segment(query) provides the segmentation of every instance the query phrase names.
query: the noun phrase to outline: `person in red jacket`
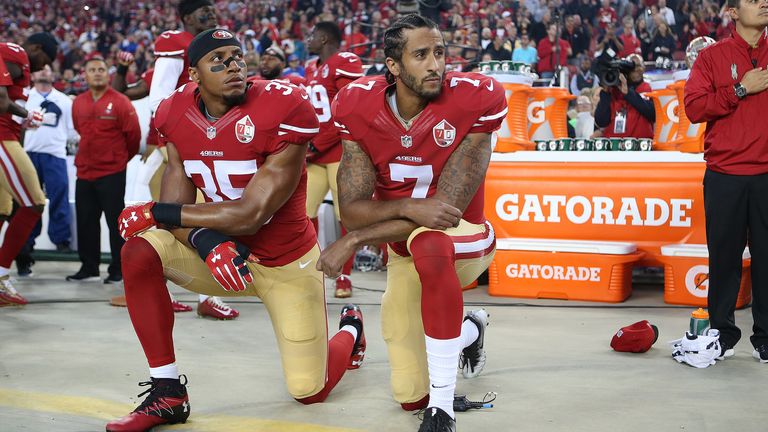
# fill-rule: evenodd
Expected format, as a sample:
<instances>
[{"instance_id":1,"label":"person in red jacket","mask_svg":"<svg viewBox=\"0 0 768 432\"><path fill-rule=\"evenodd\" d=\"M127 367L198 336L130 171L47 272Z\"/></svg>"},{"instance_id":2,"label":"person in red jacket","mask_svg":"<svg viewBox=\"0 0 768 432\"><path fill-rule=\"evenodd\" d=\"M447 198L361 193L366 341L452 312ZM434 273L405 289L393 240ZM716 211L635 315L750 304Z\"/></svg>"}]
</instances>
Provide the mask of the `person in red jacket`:
<instances>
[{"instance_id":1,"label":"person in red jacket","mask_svg":"<svg viewBox=\"0 0 768 432\"><path fill-rule=\"evenodd\" d=\"M109 86L108 66L102 57L93 57L85 63L85 75L89 90L77 97L73 104L73 119L74 125L81 138L75 161L77 172L75 199L76 203L78 251L82 265L78 272L65 278L70 281L99 280L100 242L100 218L104 212L110 233L110 245L112 260L104 283L119 283L122 279L120 252L124 243L118 228L117 219L124 206L127 162L138 152L141 133L137 115L129 99Z\"/></svg>"},{"instance_id":2,"label":"person in red jacket","mask_svg":"<svg viewBox=\"0 0 768 432\"><path fill-rule=\"evenodd\" d=\"M558 66L563 66L567 65L567 58L573 53L570 44L565 40L560 37L556 23L550 23L547 30L547 37L540 41L537 49L539 60L537 67L538 71L542 78L551 78Z\"/></svg>"},{"instance_id":3,"label":"person in red jacket","mask_svg":"<svg viewBox=\"0 0 768 432\"><path fill-rule=\"evenodd\" d=\"M728 0L726 5L729 15L736 24L731 36L701 51L694 64L685 88L685 112L693 123L707 122L704 143L704 156L707 168L703 179L707 244L709 252L709 280L708 305L711 327L720 330L721 353L718 359L722 360L735 354L734 347L741 337L741 330L735 325L734 312L742 274L742 256L745 246L749 245L751 255L753 334L750 339L754 347L753 356L762 363L768 363L768 217L768 122L764 122L764 110L768 103L768 43L764 31L768 23L768 1Z\"/></svg>"}]
</instances>

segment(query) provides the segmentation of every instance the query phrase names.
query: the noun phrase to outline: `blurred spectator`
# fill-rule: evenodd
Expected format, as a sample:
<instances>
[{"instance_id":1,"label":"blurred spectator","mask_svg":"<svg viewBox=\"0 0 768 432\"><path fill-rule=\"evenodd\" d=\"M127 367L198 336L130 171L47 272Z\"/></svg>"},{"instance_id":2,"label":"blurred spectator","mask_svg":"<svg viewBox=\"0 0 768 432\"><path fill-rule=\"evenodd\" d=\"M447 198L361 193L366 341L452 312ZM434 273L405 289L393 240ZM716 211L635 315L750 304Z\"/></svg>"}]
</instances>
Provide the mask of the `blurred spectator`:
<instances>
[{"instance_id":1,"label":"blurred spectator","mask_svg":"<svg viewBox=\"0 0 768 432\"><path fill-rule=\"evenodd\" d=\"M505 41L503 38L502 40L503 34L500 35L499 32L495 32L492 43L488 45L484 52L490 55L492 60L503 61L507 60L511 60L512 56L512 52L509 48L505 46Z\"/></svg>"},{"instance_id":2,"label":"blurred spectator","mask_svg":"<svg viewBox=\"0 0 768 432\"><path fill-rule=\"evenodd\" d=\"M360 57L367 57L369 52L370 46L367 44L371 41L362 33L360 24L358 22L346 27L344 39L342 46L345 51L353 52Z\"/></svg>"},{"instance_id":3,"label":"blurred spectator","mask_svg":"<svg viewBox=\"0 0 768 432\"><path fill-rule=\"evenodd\" d=\"M654 37L651 44L652 57L653 61L660 57L671 58L676 46L676 42L674 36L671 32L669 27L666 22L659 22L657 32Z\"/></svg>"},{"instance_id":4,"label":"blurred spectator","mask_svg":"<svg viewBox=\"0 0 768 432\"><path fill-rule=\"evenodd\" d=\"M593 107L590 93L577 97L576 108L576 122L574 128L576 138L590 138L594 134L595 126L595 119L593 115Z\"/></svg>"},{"instance_id":5,"label":"blurred spectator","mask_svg":"<svg viewBox=\"0 0 768 432\"><path fill-rule=\"evenodd\" d=\"M609 24L616 24L618 17L616 10L611 6L611 0L602 0L602 7L597 11L598 23L599 27L604 31L606 30Z\"/></svg>"},{"instance_id":6,"label":"blurred spectator","mask_svg":"<svg viewBox=\"0 0 768 432\"><path fill-rule=\"evenodd\" d=\"M534 66L538 63L538 54L537 49L532 46L531 47L532 43L527 33L523 33L520 37L520 47L516 48L513 53L512 60L515 62L520 62L528 64Z\"/></svg>"},{"instance_id":7,"label":"blurred spectator","mask_svg":"<svg viewBox=\"0 0 768 432\"><path fill-rule=\"evenodd\" d=\"M616 34L615 27L615 23L608 23L605 29L605 33L601 36L598 39L596 48L596 52L603 52L608 49L613 50L613 52L617 54L625 49L624 48L623 43L619 39Z\"/></svg>"},{"instance_id":8,"label":"blurred spectator","mask_svg":"<svg viewBox=\"0 0 768 432\"><path fill-rule=\"evenodd\" d=\"M649 60L651 52L651 44L653 39L652 34L649 30L647 26L647 21L641 18L637 20L636 29L636 35L640 42L641 53L644 60Z\"/></svg>"},{"instance_id":9,"label":"blurred spectator","mask_svg":"<svg viewBox=\"0 0 768 432\"><path fill-rule=\"evenodd\" d=\"M551 23L548 28L548 36L539 42L537 50L539 59L537 68L542 78L551 78L558 66L563 66L567 65L567 59L571 52L571 48L567 41L557 37L557 24Z\"/></svg>"},{"instance_id":10,"label":"blurred spectator","mask_svg":"<svg viewBox=\"0 0 768 432\"><path fill-rule=\"evenodd\" d=\"M635 34L634 27L634 19L630 16L625 16L622 21L623 23L623 27L621 35L619 38L623 48L619 52L619 57L623 58L627 57L631 54L638 54L642 55L641 42Z\"/></svg>"},{"instance_id":11,"label":"blurred spectator","mask_svg":"<svg viewBox=\"0 0 768 432\"><path fill-rule=\"evenodd\" d=\"M386 56L385 56L383 48L376 48L374 52L373 64L370 66L366 72L366 76L380 75L384 75L386 71L386 66L385 62Z\"/></svg>"},{"instance_id":12,"label":"blurred spectator","mask_svg":"<svg viewBox=\"0 0 768 432\"><path fill-rule=\"evenodd\" d=\"M70 281L98 280L100 257L100 218L104 212L109 231L112 260L104 283L119 283L122 279L120 252L124 242L120 235L117 218L124 207L127 162L138 152L141 133L136 113L128 98L110 87L106 62L98 56L85 63L85 74L89 90L76 98L73 105L73 122L81 138L75 162L77 173L75 202L77 219L78 251L82 267L74 274L67 277Z\"/></svg>"},{"instance_id":13,"label":"blurred spectator","mask_svg":"<svg viewBox=\"0 0 768 432\"><path fill-rule=\"evenodd\" d=\"M676 24L675 15L673 11L667 5L666 0L658 0L658 7L659 13L664 19L666 23L669 27L674 27Z\"/></svg>"},{"instance_id":14,"label":"blurred spectator","mask_svg":"<svg viewBox=\"0 0 768 432\"><path fill-rule=\"evenodd\" d=\"M575 59L580 55L588 52L590 43L590 37L589 33L584 25L582 25L581 17L577 15L566 16L565 23L565 30L562 37L569 43L572 49L572 53L569 59Z\"/></svg>"},{"instance_id":15,"label":"blurred spectator","mask_svg":"<svg viewBox=\"0 0 768 432\"><path fill-rule=\"evenodd\" d=\"M256 34L254 30L249 29L244 32L242 40L242 49L244 53L255 53L260 55L263 51L259 39L256 38Z\"/></svg>"},{"instance_id":16,"label":"blurred spectator","mask_svg":"<svg viewBox=\"0 0 768 432\"><path fill-rule=\"evenodd\" d=\"M304 66L300 64L298 56L294 54L288 55L288 67L283 71L283 75L296 75L301 77L305 77L305 70Z\"/></svg>"},{"instance_id":17,"label":"blurred spectator","mask_svg":"<svg viewBox=\"0 0 768 432\"><path fill-rule=\"evenodd\" d=\"M582 90L588 88L593 88L598 86L598 80L591 70L592 63L590 57L586 55L580 56L579 69L573 76L570 83L570 90L573 95L578 96L580 95Z\"/></svg>"}]
</instances>

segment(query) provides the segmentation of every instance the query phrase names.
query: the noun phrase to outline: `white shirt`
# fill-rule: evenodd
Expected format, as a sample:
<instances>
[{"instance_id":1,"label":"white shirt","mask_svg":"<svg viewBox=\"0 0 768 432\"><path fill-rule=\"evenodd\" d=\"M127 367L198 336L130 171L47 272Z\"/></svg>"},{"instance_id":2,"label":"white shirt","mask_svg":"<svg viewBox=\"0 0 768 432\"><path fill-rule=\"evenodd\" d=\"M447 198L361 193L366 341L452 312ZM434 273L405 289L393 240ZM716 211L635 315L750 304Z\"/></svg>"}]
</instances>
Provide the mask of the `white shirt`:
<instances>
[{"instance_id":1,"label":"white shirt","mask_svg":"<svg viewBox=\"0 0 768 432\"><path fill-rule=\"evenodd\" d=\"M75 140L80 138L75 130L72 118L72 100L65 94L53 88L49 94L45 97L34 87L30 92L26 106L27 110L44 109L43 122L39 128L26 130L24 137L24 150L28 152L34 152L50 154L61 158L66 158L66 144L68 139Z\"/></svg>"},{"instance_id":2,"label":"white shirt","mask_svg":"<svg viewBox=\"0 0 768 432\"><path fill-rule=\"evenodd\" d=\"M674 26L676 23L674 12L668 7L664 7L659 10L659 12L665 19L666 23L670 26Z\"/></svg>"}]
</instances>

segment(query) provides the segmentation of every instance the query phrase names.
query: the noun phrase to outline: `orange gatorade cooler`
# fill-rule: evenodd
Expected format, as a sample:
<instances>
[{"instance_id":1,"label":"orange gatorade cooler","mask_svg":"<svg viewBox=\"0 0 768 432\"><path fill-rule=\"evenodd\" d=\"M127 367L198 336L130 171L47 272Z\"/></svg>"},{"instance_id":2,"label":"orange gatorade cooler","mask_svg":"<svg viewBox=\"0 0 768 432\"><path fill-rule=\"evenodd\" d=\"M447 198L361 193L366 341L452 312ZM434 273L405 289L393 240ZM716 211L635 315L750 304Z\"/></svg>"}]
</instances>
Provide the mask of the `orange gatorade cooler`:
<instances>
[{"instance_id":1,"label":"orange gatorade cooler","mask_svg":"<svg viewBox=\"0 0 768 432\"><path fill-rule=\"evenodd\" d=\"M708 249L706 244L672 244L661 247L661 255L659 259L664 265L665 280L664 301L670 304L686 305L702 307L707 307L707 298L709 287ZM743 266L740 290L737 298L736 307L741 309L751 302L751 294L750 253L746 248L743 254Z\"/></svg>"},{"instance_id":2,"label":"orange gatorade cooler","mask_svg":"<svg viewBox=\"0 0 768 432\"><path fill-rule=\"evenodd\" d=\"M703 152L704 140L704 133L706 129L706 123L692 123L685 113L684 102L684 87L691 70L682 70L673 73L674 83L668 87L672 89L677 93L679 107L678 112L679 123L677 135L675 139L676 146L679 151L695 153Z\"/></svg>"},{"instance_id":3,"label":"orange gatorade cooler","mask_svg":"<svg viewBox=\"0 0 768 432\"><path fill-rule=\"evenodd\" d=\"M494 152L510 152L520 150L534 150L534 143L529 139L527 117L528 100L532 90L533 77L525 75L496 74L492 77L502 84L506 92L508 111L506 118L497 132L497 142Z\"/></svg>"},{"instance_id":4,"label":"orange gatorade cooler","mask_svg":"<svg viewBox=\"0 0 768 432\"><path fill-rule=\"evenodd\" d=\"M650 83L652 91L645 94L653 99L655 110L656 120L654 126L654 141L653 148L656 150L677 150L675 139L677 136L679 125L679 118L678 116L679 104L678 94L675 90L667 87L673 82L666 80L662 81L654 81Z\"/></svg>"},{"instance_id":5,"label":"orange gatorade cooler","mask_svg":"<svg viewBox=\"0 0 768 432\"><path fill-rule=\"evenodd\" d=\"M576 98L565 89L557 87L533 87L531 95L528 101L527 111L528 131L528 136L530 140L544 140L566 138L568 137L567 125L567 113L569 101Z\"/></svg>"},{"instance_id":6,"label":"orange gatorade cooler","mask_svg":"<svg viewBox=\"0 0 768 432\"><path fill-rule=\"evenodd\" d=\"M497 240L497 251L489 270L489 294L496 296L613 302L623 302L631 293L632 265L642 258L644 253L638 251L634 243L589 241L540 239L536 238L507 238Z\"/></svg>"}]
</instances>

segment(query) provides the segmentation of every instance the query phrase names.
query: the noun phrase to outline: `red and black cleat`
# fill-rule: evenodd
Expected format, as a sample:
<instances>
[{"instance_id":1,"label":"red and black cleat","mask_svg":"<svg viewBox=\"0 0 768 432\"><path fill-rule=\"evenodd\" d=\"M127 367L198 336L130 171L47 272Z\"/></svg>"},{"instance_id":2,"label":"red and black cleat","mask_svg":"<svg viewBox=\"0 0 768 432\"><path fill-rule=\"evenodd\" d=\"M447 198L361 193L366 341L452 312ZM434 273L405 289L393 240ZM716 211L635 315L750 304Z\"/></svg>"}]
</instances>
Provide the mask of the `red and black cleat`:
<instances>
[{"instance_id":1,"label":"red and black cleat","mask_svg":"<svg viewBox=\"0 0 768 432\"><path fill-rule=\"evenodd\" d=\"M139 383L140 387L150 385L150 389L138 395L140 397L149 393L145 400L133 412L126 416L108 423L106 427L106 432L139 432L148 431L154 427L166 424L185 423L190 414L190 408L186 386L186 376L182 375L179 379L161 379L153 378L149 381ZM185 383L180 382L182 376Z\"/></svg>"},{"instance_id":2,"label":"red and black cleat","mask_svg":"<svg viewBox=\"0 0 768 432\"><path fill-rule=\"evenodd\" d=\"M366 345L366 341L364 333L363 320L363 315L359 307L353 304L346 304L342 309L340 315L340 322L339 327L340 329L346 325L350 325L356 328L358 332L357 338L355 342L347 369L357 369L362 365L365 354Z\"/></svg>"}]
</instances>

